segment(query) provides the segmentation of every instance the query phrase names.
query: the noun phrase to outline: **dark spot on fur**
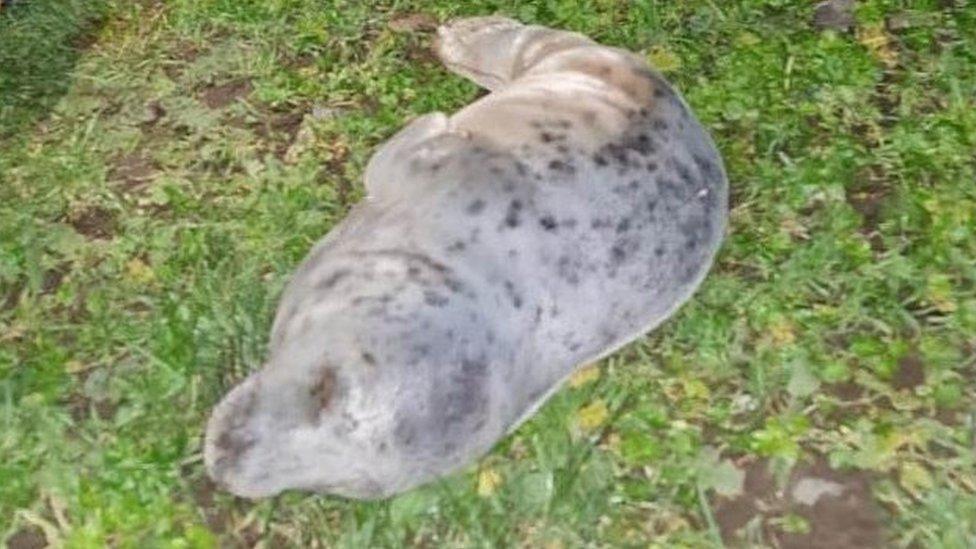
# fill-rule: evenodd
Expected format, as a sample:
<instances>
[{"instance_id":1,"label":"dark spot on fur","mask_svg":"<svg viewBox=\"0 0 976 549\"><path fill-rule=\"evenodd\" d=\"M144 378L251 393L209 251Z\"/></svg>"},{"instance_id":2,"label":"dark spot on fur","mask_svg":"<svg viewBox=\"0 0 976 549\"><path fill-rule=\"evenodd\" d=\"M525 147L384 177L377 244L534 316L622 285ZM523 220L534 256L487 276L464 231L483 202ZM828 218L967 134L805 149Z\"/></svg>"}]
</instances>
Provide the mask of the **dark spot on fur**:
<instances>
[{"instance_id":1,"label":"dark spot on fur","mask_svg":"<svg viewBox=\"0 0 976 549\"><path fill-rule=\"evenodd\" d=\"M555 159L549 162L548 166L550 170L563 172L568 173L575 173L575 168L563 160Z\"/></svg>"},{"instance_id":2,"label":"dark spot on fur","mask_svg":"<svg viewBox=\"0 0 976 549\"><path fill-rule=\"evenodd\" d=\"M597 165L602 167L607 165L608 163L607 158L602 155L598 153L593 155L593 160Z\"/></svg>"},{"instance_id":3,"label":"dark spot on fur","mask_svg":"<svg viewBox=\"0 0 976 549\"><path fill-rule=\"evenodd\" d=\"M528 168L524 163L520 161L516 161L515 166L516 172L521 176L526 176L528 172Z\"/></svg>"},{"instance_id":4,"label":"dark spot on fur","mask_svg":"<svg viewBox=\"0 0 976 549\"><path fill-rule=\"evenodd\" d=\"M664 253L665 255L665 250L663 246L656 246L654 250L654 255L659 258L663 257Z\"/></svg>"},{"instance_id":5,"label":"dark spot on fur","mask_svg":"<svg viewBox=\"0 0 976 549\"><path fill-rule=\"evenodd\" d=\"M659 118L652 120L651 124L654 130L663 132L669 128L669 124L664 120Z\"/></svg>"},{"instance_id":6,"label":"dark spot on fur","mask_svg":"<svg viewBox=\"0 0 976 549\"><path fill-rule=\"evenodd\" d=\"M545 231L555 231L558 225L556 221L553 216L549 215L545 215L538 221Z\"/></svg>"},{"instance_id":7,"label":"dark spot on fur","mask_svg":"<svg viewBox=\"0 0 976 549\"><path fill-rule=\"evenodd\" d=\"M610 261L616 264L621 263L627 258L627 254L622 247L618 244L613 246L610 250Z\"/></svg>"},{"instance_id":8,"label":"dark spot on fur","mask_svg":"<svg viewBox=\"0 0 976 549\"><path fill-rule=\"evenodd\" d=\"M425 290L424 295L424 302L428 305L434 307L443 307L449 302L448 298L435 292L431 290Z\"/></svg>"},{"instance_id":9,"label":"dark spot on fur","mask_svg":"<svg viewBox=\"0 0 976 549\"><path fill-rule=\"evenodd\" d=\"M365 363L373 367L377 363L375 358L370 352L364 352L360 355Z\"/></svg>"},{"instance_id":10,"label":"dark spot on fur","mask_svg":"<svg viewBox=\"0 0 976 549\"><path fill-rule=\"evenodd\" d=\"M514 308L516 309L520 309L523 303L522 298L516 290L515 290L513 282L507 279L504 283L505 288Z\"/></svg>"},{"instance_id":11,"label":"dark spot on fur","mask_svg":"<svg viewBox=\"0 0 976 549\"><path fill-rule=\"evenodd\" d=\"M310 395L316 404L316 406L312 413L317 418L320 411L328 409L333 401L335 396L337 385L337 380L334 369L329 368L325 368L319 381L310 389ZM364 353L364 358L367 353Z\"/></svg>"},{"instance_id":12,"label":"dark spot on fur","mask_svg":"<svg viewBox=\"0 0 976 549\"><path fill-rule=\"evenodd\" d=\"M520 213L523 207L522 202L516 198L510 202L504 221L505 225L510 228L515 228L519 226L521 222L520 219Z\"/></svg>"},{"instance_id":13,"label":"dark spot on fur","mask_svg":"<svg viewBox=\"0 0 976 549\"><path fill-rule=\"evenodd\" d=\"M320 280L315 286L316 290L323 291L332 289L337 283L351 274L351 271L347 269L340 269L329 276Z\"/></svg>"},{"instance_id":14,"label":"dark spot on fur","mask_svg":"<svg viewBox=\"0 0 976 549\"><path fill-rule=\"evenodd\" d=\"M626 232L630 230L631 226L631 220L628 218L624 218L618 223L616 227L616 231L618 234Z\"/></svg>"},{"instance_id":15,"label":"dark spot on fur","mask_svg":"<svg viewBox=\"0 0 976 549\"><path fill-rule=\"evenodd\" d=\"M471 215L477 215L481 213L485 209L486 205L485 201L481 199L476 199L469 204L466 209L467 213Z\"/></svg>"},{"instance_id":16,"label":"dark spot on fur","mask_svg":"<svg viewBox=\"0 0 976 549\"><path fill-rule=\"evenodd\" d=\"M579 259L572 259L567 256L561 256L558 261L557 266L557 272L559 277L572 285L576 285L580 283L579 273L581 266Z\"/></svg>"},{"instance_id":17,"label":"dark spot on fur","mask_svg":"<svg viewBox=\"0 0 976 549\"><path fill-rule=\"evenodd\" d=\"M453 253L459 252L465 250L466 246L463 241L458 240L446 248L447 251Z\"/></svg>"},{"instance_id":18,"label":"dark spot on fur","mask_svg":"<svg viewBox=\"0 0 976 549\"><path fill-rule=\"evenodd\" d=\"M665 195L670 197L677 202L683 202L686 198L686 188L667 176L658 176L656 179L659 191Z\"/></svg>"},{"instance_id":19,"label":"dark spot on fur","mask_svg":"<svg viewBox=\"0 0 976 549\"><path fill-rule=\"evenodd\" d=\"M657 163L653 161L649 161L646 165L646 167L647 171L652 173L656 171L659 167Z\"/></svg>"},{"instance_id":20,"label":"dark spot on fur","mask_svg":"<svg viewBox=\"0 0 976 549\"><path fill-rule=\"evenodd\" d=\"M688 186L694 185L695 181L689 167L681 161L675 159L671 159L674 169L684 184Z\"/></svg>"},{"instance_id":21,"label":"dark spot on fur","mask_svg":"<svg viewBox=\"0 0 976 549\"><path fill-rule=\"evenodd\" d=\"M464 284L460 281L452 277L446 277L443 281L445 286L453 293L461 293L464 289Z\"/></svg>"}]
</instances>

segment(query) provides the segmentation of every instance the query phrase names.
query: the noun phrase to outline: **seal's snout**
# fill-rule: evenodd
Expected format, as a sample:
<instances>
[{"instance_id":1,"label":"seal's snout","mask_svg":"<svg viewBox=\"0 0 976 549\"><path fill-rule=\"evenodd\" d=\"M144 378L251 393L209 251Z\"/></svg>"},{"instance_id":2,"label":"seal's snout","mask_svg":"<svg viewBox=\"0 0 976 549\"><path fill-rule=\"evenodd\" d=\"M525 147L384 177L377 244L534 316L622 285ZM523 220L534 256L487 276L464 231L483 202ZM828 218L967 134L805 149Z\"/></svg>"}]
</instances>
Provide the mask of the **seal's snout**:
<instances>
[{"instance_id":1,"label":"seal's snout","mask_svg":"<svg viewBox=\"0 0 976 549\"><path fill-rule=\"evenodd\" d=\"M240 493L234 480L239 474L246 456L257 443L257 436L249 426L256 406L258 381L252 377L233 389L216 408L208 424L204 444L204 461L208 475L219 485L239 495L249 495Z\"/></svg>"}]
</instances>

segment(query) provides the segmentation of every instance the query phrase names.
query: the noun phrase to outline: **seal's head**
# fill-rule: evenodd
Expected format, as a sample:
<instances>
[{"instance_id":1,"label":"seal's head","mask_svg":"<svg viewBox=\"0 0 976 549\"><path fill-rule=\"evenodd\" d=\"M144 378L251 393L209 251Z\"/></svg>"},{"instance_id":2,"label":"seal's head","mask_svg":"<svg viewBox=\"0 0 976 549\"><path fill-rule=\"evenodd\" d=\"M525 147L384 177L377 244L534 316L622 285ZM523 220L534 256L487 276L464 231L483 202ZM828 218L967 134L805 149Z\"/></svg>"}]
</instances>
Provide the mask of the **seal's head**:
<instances>
[{"instance_id":1,"label":"seal's head","mask_svg":"<svg viewBox=\"0 0 976 549\"><path fill-rule=\"evenodd\" d=\"M481 344L456 347L438 346L433 338L441 329L421 319L417 326L372 324L372 331L348 309L345 314L325 315L311 321L297 320L298 332L274 345L267 365L231 390L213 411L204 440L204 460L208 473L221 487L237 495L252 498L268 497L289 489L328 493L356 499L378 499L417 486L465 464L467 459L488 449L503 428L490 409L490 368L482 354L470 355L462 351L481 348ZM306 323L311 327L303 333L300 327ZM461 320L452 324L467 328ZM410 295L405 289L398 297Z\"/></svg>"},{"instance_id":2,"label":"seal's head","mask_svg":"<svg viewBox=\"0 0 976 549\"><path fill-rule=\"evenodd\" d=\"M340 334L326 354L310 353L312 346L300 340L286 342L273 352L268 364L231 390L215 409L208 424L204 446L205 465L211 477L221 486L234 494L251 498L268 497L289 488L331 493L353 498L379 498L397 491L409 475L396 448L389 447L397 425L395 418L403 404L393 394L416 397L416 391L423 389L385 371L368 352L336 352L343 347Z\"/></svg>"}]
</instances>

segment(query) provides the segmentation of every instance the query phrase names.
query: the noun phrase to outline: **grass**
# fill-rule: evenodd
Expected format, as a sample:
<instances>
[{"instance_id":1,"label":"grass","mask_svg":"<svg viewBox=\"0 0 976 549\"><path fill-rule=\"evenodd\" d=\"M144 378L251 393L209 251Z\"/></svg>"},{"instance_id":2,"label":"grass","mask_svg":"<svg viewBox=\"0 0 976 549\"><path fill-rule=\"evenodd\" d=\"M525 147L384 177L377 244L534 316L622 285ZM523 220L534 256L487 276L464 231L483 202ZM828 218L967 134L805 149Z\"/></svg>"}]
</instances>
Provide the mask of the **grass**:
<instances>
[{"instance_id":1,"label":"grass","mask_svg":"<svg viewBox=\"0 0 976 549\"><path fill-rule=\"evenodd\" d=\"M722 543L728 506L750 464L765 463L784 474L818 458L869 481L887 545L960 548L976 546L976 90L976 9L967 1L859 1L852 32L818 31L811 26L812 4L782 0L711 2L609 1L439 1L250 0L90 1L24 0L0 11L0 531L12 544L49 541L71 547L291 544L355 547L415 545L568 547L586 545L711 547ZM648 55L677 85L721 146L734 191L730 233L715 268L696 298L659 330L606 360L554 397L538 415L467 473L382 503L359 503L293 494L254 504L216 492L203 476L200 452L201 430L210 409L235 380L261 365L275 300L294 265L362 194L360 175L372 149L412 116L433 110L454 111L478 95L474 86L448 74L431 58L425 21L490 11L577 31ZM801 533L814 519L779 513L752 534L770 544L778 531Z\"/></svg>"}]
</instances>

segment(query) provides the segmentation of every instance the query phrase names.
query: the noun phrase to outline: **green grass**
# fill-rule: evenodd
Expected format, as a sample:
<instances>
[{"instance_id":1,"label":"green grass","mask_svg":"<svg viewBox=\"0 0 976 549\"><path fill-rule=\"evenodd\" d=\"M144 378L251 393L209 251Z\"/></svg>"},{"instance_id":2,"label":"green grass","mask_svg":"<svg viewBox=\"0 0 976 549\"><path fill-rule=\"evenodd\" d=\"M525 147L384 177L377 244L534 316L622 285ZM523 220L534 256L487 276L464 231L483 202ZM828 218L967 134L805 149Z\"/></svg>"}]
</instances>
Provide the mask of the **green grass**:
<instances>
[{"instance_id":1,"label":"green grass","mask_svg":"<svg viewBox=\"0 0 976 549\"><path fill-rule=\"evenodd\" d=\"M890 545L957 548L976 546L976 11L971 2L868 0L859 3L853 33L819 32L811 27L812 3L781 0L716 2L429 1L257 0L83 1L25 0L0 15L0 536L43 536L71 547L320 544L330 546L711 546L718 544L715 496L746 460L767 459L782 469L823 454L835 465L869 473ZM492 12L583 32L604 42L639 51L658 61L715 136L728 166L734 196L730 233L714 270L694 300L659 330L602 363L598 380L561 391L539 414L469 472L385 502L360 503L294 494L255 504L215 493L203 477L199 443L208 411L234 382L261 364L276 298L292 268L362 194L360 176L372 149L410 117L433 110L453 111L477 96L476 87L446 73L429 55L429 32L390 30L389 22L417 12L436 19ZM579 411L597 427L581 431Z\"/></svg>"}]
</instances>

